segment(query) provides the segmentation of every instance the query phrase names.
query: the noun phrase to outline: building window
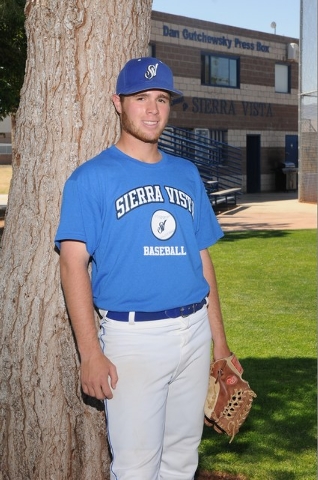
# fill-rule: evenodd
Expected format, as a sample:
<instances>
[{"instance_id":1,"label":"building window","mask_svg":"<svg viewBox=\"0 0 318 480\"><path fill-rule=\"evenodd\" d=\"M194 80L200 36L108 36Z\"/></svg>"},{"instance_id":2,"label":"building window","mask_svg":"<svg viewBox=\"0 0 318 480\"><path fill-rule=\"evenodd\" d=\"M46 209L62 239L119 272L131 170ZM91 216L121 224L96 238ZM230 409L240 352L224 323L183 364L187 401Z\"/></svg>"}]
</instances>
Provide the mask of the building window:
<instances>
[{"instance_id":1,"label":"building window","mask_svg":"<svg viewBox=\"0 0 318 480\"><path fill-rule=\"evenodd\" d=\"M156 56L155 52L156 54L155 49L155 44L150 43L149 45L148 43L148 56L150 57L154 57Z\"/></svg>"},{"instance_id":2,"label":"building window","mask_svg":"<svg viewBox=\"0 0 318 480\"><path fill-rule=\"evenodd\" d=\"M9 144L0 143L0 155L3 155L12 154L12 146L13 145Z\"/></svg>"},{"instance_id":3,"label":"building window","mask_svg":"<svg viewBox=\"0 0 318 480\"><path fill-rule=\"evenodd\" d=\"M275 67L275 92L280 93L290 93L290 66L288 65L276 64Z\"/></svg>"},{"instance_id":4,"label":"building window","mask_svg":"<svg viewBox=\"0 0 318 480\"><path fill-rule=\"evenodd\" d=\"M224 56L213 54L201 54L201 84L206 85L217 86L222 87L239 88L239 58L235 57Z\"/></svg>"}]
</instances>

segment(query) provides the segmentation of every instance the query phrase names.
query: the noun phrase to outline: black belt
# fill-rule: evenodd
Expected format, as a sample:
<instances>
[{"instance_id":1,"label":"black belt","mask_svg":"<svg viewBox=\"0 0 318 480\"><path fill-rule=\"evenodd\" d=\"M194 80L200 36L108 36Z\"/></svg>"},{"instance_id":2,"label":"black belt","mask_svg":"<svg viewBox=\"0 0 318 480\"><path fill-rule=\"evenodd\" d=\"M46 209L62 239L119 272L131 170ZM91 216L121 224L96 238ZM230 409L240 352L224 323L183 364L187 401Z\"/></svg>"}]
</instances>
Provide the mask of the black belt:
<instances>
[{"instance_id":1,"label":"black belt","mask_svg":"<svg viewBox=\"0 0 318 480\"><path fill-rule=\"evenodd\" d=\"M203 299L201 302L166 310L153 312L127 312L107 311L106 317L111 319L121 321L128 321L130 313L132 313L135 321L146 321L166 319L169 318L186 317L200 310L206 303L206 299Z\"/></svg>"}]
</instances>

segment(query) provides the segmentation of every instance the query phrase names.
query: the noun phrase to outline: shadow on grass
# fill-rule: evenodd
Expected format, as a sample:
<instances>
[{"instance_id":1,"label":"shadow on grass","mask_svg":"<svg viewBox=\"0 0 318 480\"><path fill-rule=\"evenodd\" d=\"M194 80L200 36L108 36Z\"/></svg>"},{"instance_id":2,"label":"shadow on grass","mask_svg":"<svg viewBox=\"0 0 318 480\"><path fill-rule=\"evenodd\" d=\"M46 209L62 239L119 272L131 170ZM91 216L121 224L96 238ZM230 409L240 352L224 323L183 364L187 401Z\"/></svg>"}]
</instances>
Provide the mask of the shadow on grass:
<instances>
[{"instance_id":1,"label":"shadow on grass","mask_svg":"<svg viewBox=\"0 0 318 480\"><path fill-rule=\"evenodd\" d=\"M241 359L245 372L242 376L248 380L253 390L257 393L257 397L254 401L250 414L232 443L228 445L228 437L219 435L212 429L205 427L202 440L201 451L201 463L206 472L207 465L213 465L213 459L220 455L219 462L222 462L222 455L234 455L242 464L257 463L260 470L263 465L273 465L272 476L276 480L291 480L305 477L293 472L293 468L286 470L288 461L291 467L301 464L301 457L316 451L317 397L316 391L317 363L315 359L309 358L275 358L256 359L252 358ZM223 479L242 478L229 476ZM197 479L210 477L198 476ZM314 454L311 462L315 462ZM211 476L211 480L219 478ZM306 465L302 466L306 472Z\"/></svg>"},{"instance_id":2,"label":"shadow on grass","mask_svg":"<svg viewBox=\"0 0 318 480\"><path fill-rule=\"evenodd\" d=\"M292 233L292 231L284 230L249 230L245 231L240 231L226 232L224 236L220 241L223 242L233 242L239 240L249 239L254 238L260 238L265 239L286 237Z\"/></svg>"}]
</instances>

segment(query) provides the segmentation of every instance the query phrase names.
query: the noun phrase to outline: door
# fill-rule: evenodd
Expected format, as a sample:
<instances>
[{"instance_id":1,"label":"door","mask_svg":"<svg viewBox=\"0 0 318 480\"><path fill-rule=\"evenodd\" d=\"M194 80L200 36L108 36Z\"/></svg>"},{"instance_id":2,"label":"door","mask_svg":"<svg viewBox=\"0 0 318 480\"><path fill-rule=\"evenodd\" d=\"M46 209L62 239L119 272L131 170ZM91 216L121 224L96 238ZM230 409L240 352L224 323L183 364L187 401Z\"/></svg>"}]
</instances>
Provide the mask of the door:
<instances>
[{"instance_id":1,"label":"door","mask_svg":"<svg viewBox=\"0 0 318 480\"><path fill-rule=\"evenodd\" d=\"M285 135L285 162L289 162L294 164L296 168L297 166L298 168L298 135Z\"/></svg>"},{"instance_id":2,"label":"door","mask_svg":"<svg viewBox=\"0 0 318 480\"><path fill-rule=\"evenodd\" d=\"M246 138L246 187L247 193L259 193L261 189L261 179L260 156L260 151L261 139L260 135L247 135Z\"/></svg>"}]
</instances>

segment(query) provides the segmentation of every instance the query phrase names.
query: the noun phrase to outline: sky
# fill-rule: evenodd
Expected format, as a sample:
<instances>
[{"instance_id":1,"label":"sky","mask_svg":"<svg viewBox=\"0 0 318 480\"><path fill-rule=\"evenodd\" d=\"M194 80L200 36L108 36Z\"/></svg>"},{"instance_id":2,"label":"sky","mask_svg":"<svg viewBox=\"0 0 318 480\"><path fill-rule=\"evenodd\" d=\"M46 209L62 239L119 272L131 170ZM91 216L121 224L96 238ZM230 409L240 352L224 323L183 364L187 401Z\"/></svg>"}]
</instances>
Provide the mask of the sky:
<instances>
[{"instance_id":1,"label":"sky","mask_svg":"<svg viewBox=\"0 0 318 480\"><path fill-rule=\"evenodd\" d=\"M275 33L275 29L271 25L274 21L276 24L276 34L295 38L299 38L300 0L153 0L152 10L193 18L200 19L212 22L269 33Z\"/></svg>"}]
</instances>

